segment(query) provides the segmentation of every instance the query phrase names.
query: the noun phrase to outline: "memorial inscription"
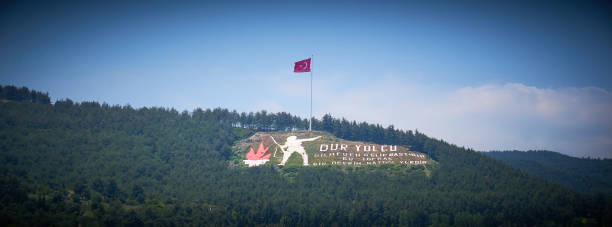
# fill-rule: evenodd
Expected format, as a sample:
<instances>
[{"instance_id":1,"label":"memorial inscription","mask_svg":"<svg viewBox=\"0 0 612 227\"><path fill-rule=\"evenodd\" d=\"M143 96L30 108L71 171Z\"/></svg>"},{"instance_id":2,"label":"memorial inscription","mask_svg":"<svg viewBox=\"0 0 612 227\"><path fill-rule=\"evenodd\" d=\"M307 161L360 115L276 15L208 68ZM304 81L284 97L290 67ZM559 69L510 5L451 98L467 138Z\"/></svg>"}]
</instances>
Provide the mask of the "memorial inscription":
<instances>
[{"instance_id":1,"label":"memorial inscription","mask_svg":"<svg viewBox=\"0 0 612 227\"><path fill-rule=\"evenodd\" d=\"M336 138L329 134L323 132L309 133L305 132L277 133L265 133L259 132L237 144L236 149L249 153L242 153L248 157L243 162L249 166L253 166L262 165L269 162L278 165L291 165L314 166L331 165L358 166L387 164L420 165L428 164L430 161L425 154L417 152L411 151L408 146L362 143L364 142L349 141ZM255 147L260 147L257 153L252 152ZM255 157L261 157L262 160L255 160Z\"/></svg>"},{"instance_id":2,"label":"memorial inscription","mask_svg":"<svg viewBox=\"0 0 612 227\"><path fill-rule=\"evenodd\" d=\"M312 165L347 165L356 166L378 164L396 163L408 165L414 165L427 164L426 155L415 152L412 152L407 149L399 150L397 145L383 145L361 144L333 143L329 144L319 144L319 150L313 154L313 161Z\"/></svg>"}]
</instances>

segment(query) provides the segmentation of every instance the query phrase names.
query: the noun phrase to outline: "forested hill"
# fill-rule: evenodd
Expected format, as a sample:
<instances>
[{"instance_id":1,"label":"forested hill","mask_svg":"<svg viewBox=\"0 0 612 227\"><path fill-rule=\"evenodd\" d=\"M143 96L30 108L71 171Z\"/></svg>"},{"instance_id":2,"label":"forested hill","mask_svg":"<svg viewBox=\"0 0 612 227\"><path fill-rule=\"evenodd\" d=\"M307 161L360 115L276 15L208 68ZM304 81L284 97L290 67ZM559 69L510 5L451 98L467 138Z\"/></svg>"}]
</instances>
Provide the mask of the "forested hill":
<instances>
[{"instance_id":1,"label":"forested hill","mask_svg":"<svg viewBox=\"0 0 612 227\"><path fill-rule=\"evenodd\" d=\"M485 152L484 154L504 162L514 167L544 178L573 188L582 192L595 194L597 193L612 194L612 160L606 159L575 158L558 153L549 151L530 151L526 152L516 151L505 151L503 152Z\"/></svg>"},{"instance_id":2,"label":"forested hill","mask_svg":"<svg viewBox=\"0 0 612 227\"><path fill-rule=\"evenodd\" d=\"M92 102L75 103L69 100L61 100L53 103L25 101L0 101L0 225L46 225L72 226L127 225L132 226L155 225L221 226L226 225L321 225L414 226L447 225L467 226L532 225L611 225L612 203L610 197L583 194L562 186L541 180L482 154L427 137L421 133L332 118L328 115L313 124L314 129L325 131L343 139L410 146L411 150L425 153L437 163L428 175L421 167L406 167L398 165L383 165L353 168L333 166L309 167L288 167L266 166L250 168L231 167L228 160L234 155L231 149L234 142L260 131L305 129L307 121L286 113L271 114L264 112L244 114L221 109L201 109L180 113L172 109L156 108L135 109L129 106L114 106Z\"/></svg>"}]
</instances>

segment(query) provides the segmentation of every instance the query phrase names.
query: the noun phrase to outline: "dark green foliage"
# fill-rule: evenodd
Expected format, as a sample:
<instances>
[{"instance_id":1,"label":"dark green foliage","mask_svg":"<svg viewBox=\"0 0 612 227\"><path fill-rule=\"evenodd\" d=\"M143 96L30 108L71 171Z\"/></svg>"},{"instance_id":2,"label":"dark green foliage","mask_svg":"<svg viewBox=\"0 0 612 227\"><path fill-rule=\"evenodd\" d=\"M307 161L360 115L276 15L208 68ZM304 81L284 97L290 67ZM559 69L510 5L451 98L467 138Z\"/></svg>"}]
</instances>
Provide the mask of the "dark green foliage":
<instances>
[{"instance_id":1,"label":"dark green foliage","mask_svg":"<svg viewBox=\"0 0 612 227\"><path fill-rule=\"evenodd\" d=\"M27 87L18 88L12 85L8 86L4 86L0 85L0 101L5 100L24 102L41 103L46 104L50 104L50 99L47 93L43 93L36 91L32 90L30 91Z\"/></svg>"},{"instance_id":2,"label":"dark green foliage","mask_svg":"<svg viewBox=\"0 0 612 227\"><path fill-rule=\"evenodd\" d=\"M612 159L606 159L575 158L558 153L549 151L530 151L526 152L516 151L506 151L502 152L485 152L484 154L504 162L516 168L566 186L571 187L579 191L592 194L600 193L605 194L612 194Z\"/></svg>"},{"instance_id":3,"label":"dark green foliage","mask_svg":"<svg viewBox=\"0 0 612 227\"><path fill-rule=\"evenodd\" d=\"M610 197L580 194L567 188L538 179L479 153L454 146L442 141L429 138L421 133L335 119L328 116L313 122L314 128L323 129L341 138L410 146L414 150L430 154L439 164L428 166L402 167L397 165L369 166L360 168L324 167L287 167L265 166L253 168L236 168L229 165L232 143L251 134L253 130L280 130L305 129L307 121L285 113L271 114L264 112L253 114L240 114L223 109L205 110L198 109L190 113L160 108L134 109L128 106L112 106L90 102L76 103L65 99L52 105L27 102L0 102L0 111L0 219L1 225L116 226L168 226L172 225L211 226L277 224L285 225L418 226L441 225L486 226L511 225L567 225L593 222L597 225L610 225Z\"/></svg>"}]
</instances>

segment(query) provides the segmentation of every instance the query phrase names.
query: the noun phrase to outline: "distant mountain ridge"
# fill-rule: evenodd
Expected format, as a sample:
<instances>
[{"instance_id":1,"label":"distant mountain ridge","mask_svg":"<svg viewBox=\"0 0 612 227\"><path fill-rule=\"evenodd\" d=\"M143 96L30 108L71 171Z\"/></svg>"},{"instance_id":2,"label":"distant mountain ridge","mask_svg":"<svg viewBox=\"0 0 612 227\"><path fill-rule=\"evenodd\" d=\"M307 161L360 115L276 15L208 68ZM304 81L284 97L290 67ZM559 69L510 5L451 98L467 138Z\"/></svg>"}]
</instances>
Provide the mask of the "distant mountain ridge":
<instances>
[{"instance_id":1,"label":"distant mountain ridge","mask_svg":"<svg viewBox=\"0 0 612 227\"><path fill-rule=\"evenodd\" d=\"M557 183L568 186L582 192L594 194L599 193L608 194L612 194L612 159L601 159L579 158L572 157L555 152L549 151L497 151L493 152L482 152L488 156L502 161L516 168Z\"/></svg>"}]
</instances>

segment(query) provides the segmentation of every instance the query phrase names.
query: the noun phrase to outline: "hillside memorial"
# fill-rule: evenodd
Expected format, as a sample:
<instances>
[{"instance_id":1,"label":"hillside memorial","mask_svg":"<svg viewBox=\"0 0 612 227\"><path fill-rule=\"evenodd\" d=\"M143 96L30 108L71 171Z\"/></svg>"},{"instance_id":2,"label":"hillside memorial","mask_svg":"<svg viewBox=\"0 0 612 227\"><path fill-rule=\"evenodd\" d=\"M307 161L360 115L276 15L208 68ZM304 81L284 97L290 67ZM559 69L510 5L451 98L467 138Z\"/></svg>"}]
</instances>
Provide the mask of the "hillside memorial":
<instances>
[{"instance_id":1,"label":"hillside memorial","mask_svg":"<svg viewBox=\"0 0 612 227\"><path fill-rule=\"evenodd\" d=\"M357 167L369 165L390 164L399 164L408 166L413 165L424 165L429 163L427 156L423 153L411 151L408 147L397 145L384 145L342 140L324 135L313 136L303 133L257 133L237 145L238 150L250 149L245 155L246 159L242 161L249 167L263 165L269 162L280 165L286 165L292 155L302 159L300 165L307 166L317 166L330 165L353 166ZM252 148L258 144L257 152Z\"/></svg>"}]
</instances>

